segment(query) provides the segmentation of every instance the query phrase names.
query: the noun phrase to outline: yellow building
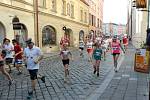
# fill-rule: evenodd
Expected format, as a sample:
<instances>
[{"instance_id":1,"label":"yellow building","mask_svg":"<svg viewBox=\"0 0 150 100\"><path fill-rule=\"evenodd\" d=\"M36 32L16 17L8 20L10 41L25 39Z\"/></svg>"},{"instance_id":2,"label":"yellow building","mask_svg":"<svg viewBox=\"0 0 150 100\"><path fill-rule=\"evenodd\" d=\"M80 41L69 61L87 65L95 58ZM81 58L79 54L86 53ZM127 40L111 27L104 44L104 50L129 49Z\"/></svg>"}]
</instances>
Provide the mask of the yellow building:
<instances>
[{"instance_id":1,"label":"yellow building","mask_svg":"<svg viewBox=\"0 0 150 100\"><path fill-rule=\"evenodd\" d=\"M23 45L25 40L30 37L36 42L34 43L38 43L37 41L39 40L39 46L46 52L48 52L53 51L58 49L60 40L64 36L64 32L63 27L65 26L67 30L67 35L69 36L70 40L70 45L73 46L77 46L79 42L79 39L84 39L84 36L89 33L88 27L89 11L89 7L87 3L82 0L38 0L38 27L39 35L37 40L37 36L35 23L35 12L34 7L35 9L35 4L34 0L0 0L0 43L4 37L11 39L15 38L19 40L22 44ZM50 46L52 47L50 51Z\"/></svg>"}]
</instances>

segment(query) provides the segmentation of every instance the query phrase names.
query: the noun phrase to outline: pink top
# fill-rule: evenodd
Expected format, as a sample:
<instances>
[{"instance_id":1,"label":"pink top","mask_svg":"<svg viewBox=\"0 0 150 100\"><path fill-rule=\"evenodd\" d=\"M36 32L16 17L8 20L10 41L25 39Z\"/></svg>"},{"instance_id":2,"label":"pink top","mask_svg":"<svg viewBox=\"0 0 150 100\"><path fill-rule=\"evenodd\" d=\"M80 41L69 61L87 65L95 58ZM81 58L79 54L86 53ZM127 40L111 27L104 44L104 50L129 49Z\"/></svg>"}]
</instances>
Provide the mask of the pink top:
<instances>
[{"instance_id":1,"label":"pink top","mask_svg":"<svg viewBox=\"0 0 150 100\"><path fill-rule=\"evenodd\" d=\"M120 43L118 42L112 42L112 53L120 53Z\"/></svg>"}]
</instances>

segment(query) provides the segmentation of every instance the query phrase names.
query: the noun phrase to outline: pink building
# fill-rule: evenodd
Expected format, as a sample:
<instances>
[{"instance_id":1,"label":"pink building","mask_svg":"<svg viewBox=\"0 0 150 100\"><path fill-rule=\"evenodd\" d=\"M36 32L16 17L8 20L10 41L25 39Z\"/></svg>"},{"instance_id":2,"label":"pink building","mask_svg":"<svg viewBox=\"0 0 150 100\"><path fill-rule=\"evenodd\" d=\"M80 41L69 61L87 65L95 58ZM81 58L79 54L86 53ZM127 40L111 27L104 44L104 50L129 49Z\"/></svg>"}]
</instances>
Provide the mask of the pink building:
<instances>
[{"instance_id":1,"label":"pink building","mask_svg":"<svg viewBox=\"0 0 150 100\"><path fill-rule=\"evenodd\" d=\"M97 36L100 36L102 32L103 17L103 8L104 0L87 0L89 5L89 35L93 38Z\"/></svg>"}]
</instances>

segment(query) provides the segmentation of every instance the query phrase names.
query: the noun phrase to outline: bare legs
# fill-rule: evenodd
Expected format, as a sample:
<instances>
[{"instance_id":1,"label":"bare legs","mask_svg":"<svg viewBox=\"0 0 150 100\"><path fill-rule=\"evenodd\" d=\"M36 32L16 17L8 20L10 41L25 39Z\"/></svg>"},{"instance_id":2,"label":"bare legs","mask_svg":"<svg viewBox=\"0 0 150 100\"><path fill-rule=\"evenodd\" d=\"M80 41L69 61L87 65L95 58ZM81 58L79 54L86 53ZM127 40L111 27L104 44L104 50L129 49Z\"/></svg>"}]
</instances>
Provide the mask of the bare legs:
<instances>
[{"instance_id":1,"label":"bare legs","mask_svg":"<svg viewBox=\"0 0 150 100\"><path fill-rule=\"evenodd\" d=\"M2 66L1 64L0 69L0 70L2 73L3 74L6 76L9 81L9 85L13 84L10 82L12 82L12 78L11 77L5 69L3 64Z\"/></svg>"},{"instance_id":2,"label":"bare legs","mask_svg":"<svg viewBox=\"0 0 150 100\"><path fill-rule=\"evenodd\" d=\"M69 74L68 66L70 65L66 64L64 66L65 75L64 82L66 82L67 77Z\"/></svg>"},{"instance_id":3,"label":"bare legs","mask_svg":"<svg viewBox=\"0 0 150 100\"><path fill-rule=\"evenodd\" d=\"M115 70L114 68L115 72L117 72L117 68L118 62L119 54L114 54L116 55L113 55L114 64Z\"/></svg>"},{"instance_id":4,"label":"bare legs","mask_svg":"<svg viewBox=\"0 0 150 100\"><path fill-rule=\"evenodd\" d=\"M97 71L97 76L99 76L99 72L100 60L96 60L94 66L93 64L94 72L93 71L94 75Z\"/></svg>"}]
</instances>

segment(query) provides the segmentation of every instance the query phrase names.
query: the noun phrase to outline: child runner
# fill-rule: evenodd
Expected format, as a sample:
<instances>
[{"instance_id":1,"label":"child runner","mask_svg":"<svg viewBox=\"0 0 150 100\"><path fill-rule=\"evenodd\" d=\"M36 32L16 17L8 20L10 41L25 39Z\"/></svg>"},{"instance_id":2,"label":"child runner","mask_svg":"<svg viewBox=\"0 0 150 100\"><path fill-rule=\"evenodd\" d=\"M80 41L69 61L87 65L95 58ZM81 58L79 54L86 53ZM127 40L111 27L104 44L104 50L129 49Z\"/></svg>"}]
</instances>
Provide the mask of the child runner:
<instances>
[{"instance_id":1,"label":"child runner","mask_svg":"<svg viewBox=\"0 0 150 100\"><path fill-rule=\"evenodd\" d=\"M14 47L15 56L14 54L15 59L15 65L18 71L18 75L22 74L22 70L21 72L20 67L22 67L22 58L23 52L17 40L15 39L13 39L12 42L14 46Z\"/></svg>"},{"instance_id":2,"label":"child runner","mask_svg":"<svg viewBox=\"0 0 150 100\"><path fill-rule=\"evenodd\" d=\"M95 61L94 65L93 63L94 73L93 71L94 75L97 71L97 76L99 76L99 69L101 58L102 53L101 44L99 43L95 43L95 47L93 51L93 57Z\"/></svg>"},{"instance_id":3,"label":"child runner","mask_svg":"<svg viewBox=\"0 0 150 100\"><path fill-rule=\"evenodd\" d=\"M92 40L89 39L87 43L86 42L88 56L89 60L87 61L92 62L92 56L93 48L93 44Z\"/></svg>"},{"instance_id":4,"label":"child runner","mask_svg":"<svg viewBox=\"0 0 150 100\"><path fill-rule=\"evenodd\" d=\"M117 39L117 36L114 36L112 41L111 48L113 57L114 65L114 71L117 72L118 59L121 51L120 52L120 47L122 49L124 53L125 53L120 43Z\"/></svg>"},{"instance_id":5,"label":"child runner","mask_svg":"<svg viewBox=\"0 0 150 100\"><path fill-rule=\"evenodd\" d=\"M79 41L79 46L80 56L83 57L84 55L83 56L84 45L85 45L83 40L81 41Z\"/></svg>"},{"instance_id":6,"label":"child runner","mask_svg":"<svg viewBox=\"0 0 150 100\"><path fill-rule=\"evenodd\" d=\"M66 82L67 77L69 74L69 68L68 70L69 64L69 59L70 61L69 56L70 54L72 60L72 55L70 51L68 50L67 45L68 44L64 44L63 48L60 53L60 57L61 56L64 67L65 74L64 81L66 84L67 80Z\"/></svg>"}]
</instances>

